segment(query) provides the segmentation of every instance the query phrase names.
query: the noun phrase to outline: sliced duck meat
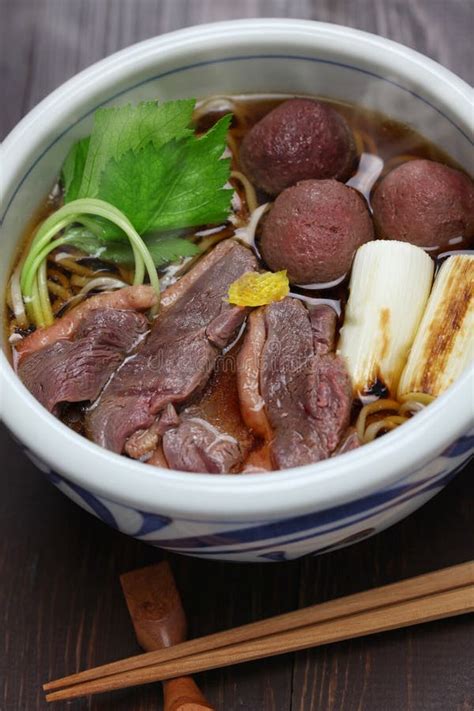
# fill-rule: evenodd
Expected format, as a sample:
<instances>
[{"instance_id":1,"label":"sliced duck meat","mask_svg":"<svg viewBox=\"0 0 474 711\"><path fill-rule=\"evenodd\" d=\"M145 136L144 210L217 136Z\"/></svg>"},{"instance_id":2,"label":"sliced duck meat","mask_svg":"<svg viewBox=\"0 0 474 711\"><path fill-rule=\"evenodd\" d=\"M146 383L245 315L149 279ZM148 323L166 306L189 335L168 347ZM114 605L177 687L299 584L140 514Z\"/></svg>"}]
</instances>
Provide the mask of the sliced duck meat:
<instances>
[{"instance_id":1,"label":"sliced duck meat","mask_svg":"<svg viewBox=\"0 0 474 711\"><path fill-rule=\"evenodd\" d=\"M321 355L329 353L335 350L337 315L333 308L326 304L319 304L309 307L310 320L313 333L313 343L315 351Z\"/></svg>"},{"instance_id":2,"label":"sliced duck meat","mask_svg":"<svg viewBox=\"0 0 474 711\"><path fill-rule=\"evenodd\" d=\"M43 328L39 328L18 343L15 348L17 363L19 364L26 355L62 340L71 340L87 314L92 311L99 309L109 309L145 312L157 303L157 296L152 286L140 285L138 286L127 287L108 293L94 295L57 320L51 325Z\"/></svg>"},{"instance_id":3,"label":"sliced duck meat","mask_svg":"<svg viewBox=\"0 0 474 711\"><path fill-rule=\"evenodd\" d=\"M344 363L342 359L332 354L328 354L314 359L312 368L313 370L314 386L309 392L306 407L309 414L314 418L326 457L333 453L337 447L349 423L352 404L352 390L350 386L350 380Z\"/></svg>"},{"instance_id":4,"label":"sliced duck meat","mask_svg":"<svg viewBox=\"0 0 474 711\"><path fill-rule=\"evenodd\" d=\"M253 403L264 404L264 410L270 429L270 451L274 466L280 469L311 463L329 457L336 448L348 426L352 399L350 381L343 362L330 351L334 346L335 316L321 307L311 313L299 300L289 297L281 301L270 304L262 310L265 329L265 340L262 347L262 332L261 315L256 316L259 328L249 329L241 353L239 373L239 389L243 396L243 410L248 418ZM249 462L249 471L254 471L253 462Z\"/></svg>"},{"instance_id":5,"label":"sliced duck meat","mask_svg":"<svg viewBox=\"0 0 474 711\"><path fill-rule=\"evenodd\" d=\"M259 308L252 312L248 318L245 339L237 358L237 380L239 397L242 416L245 423L257 436L265 440L270 439L272 433L265 409L265 403L260 392L260 360L266 338L265 315L265 308Z\"/></svg>"},{"instance_id":6,"label":"sliced duck meat","mask_svg":"<svg viewBox=\"0 0 474 711\"><path fill-rule=\"evenodd\" d=\"M70 340L59 340L36 350L30 351L20 359L17 373L31 393L51 412L57 413L60 404L95 400L111 376L124 360L127 355L137 344L150 327L144 315L131 311L108 308L97 308L92 310L83 310L83 317L76 323Z\"/></svg>"},{"instance_id":7,"label":"sliced duck meat","mask_svg":"<svg viewBox=\"0 0 474 711\"><path fill-rule=\"evenodd\" d=\"M236 245L243 246L239 243L232 239L225 239L219 243L207 253L204 258L200 258L197 262L188 272L181 276L175 283L171 285L161 294L160 307L160 313L163 314L179 300L199 279L207 274L208 270L212 265L231 252L233 252ZM255 267L249 265L249 270L253 270Z\"/></svg>"},{"instance_id":8,"label":"sliced duck meat","mask_svg":"<svg viewBox=\"0 0 474 711\"><path fill-rule=\"evenodd\" d=\"M163 451L167 462L170 468L190 472L210 473L215 474L237 471L243 460L243 454L238 441L233 437L225 433L202 418L192 416L188 413L177 428L168 430L163 436Z\"/></svg>"},{"instance_id":9,"label":"sliced duck meat","mask_svg":"<svg viewBox=\"0 0 474 711\"><path fill-rule=\"evenodd\" d=\"M308 412L309 399L315 397L314 391L317 386L317 371L314 357L313 336L308 312L305 306L295 299L290 298L271 304L265 309L266 341L262 351L260 365L260 387L270 425L273 431L273 439L271 445L271 454L277 468L281 469L317 461L325 457L324 448L314 419Z\"/></svg>"},{"instance_id":10,"label":"sliced duck meat","mask_svg":"<svg viewBox=\"0 0 474 711\"><path fill-rule=\"evenodd\" d=\"M256 269L256 259L249 249L232 240L228 240L219 245L182 279L163 294L161 311L147 339L117 372L107 385L98 401L87 415L86 424L89 435L96 442L113 451L122 452L127 439L138 430L149 429L156 417L168 404L179 405L201 392L208 381L221 348L229 342L237 328L241 326L247 313L245 309L229 305L225 300L230 284L244 273Z\"/></svg>"},{"instance_id":11,"label":"sliced duck meat","mask_svg":"<svg viewBox=\"0 0 474 711\"><path fill-rule=\"evenodd\" d=\"M242 464L255 443L255 439L243 419L239 405L236 372L236 360L240 346L239 342L226 353L219 356L212 377L199 400L185 409L181 414L181 425L174 431L169 431L164 438L164 452L170 459L170 466L188 471L192 467L199 467L192 471L215 473L234 472L240 470ZM192 427L182 423L192 419Z\"/></svg>"}]
</instances>

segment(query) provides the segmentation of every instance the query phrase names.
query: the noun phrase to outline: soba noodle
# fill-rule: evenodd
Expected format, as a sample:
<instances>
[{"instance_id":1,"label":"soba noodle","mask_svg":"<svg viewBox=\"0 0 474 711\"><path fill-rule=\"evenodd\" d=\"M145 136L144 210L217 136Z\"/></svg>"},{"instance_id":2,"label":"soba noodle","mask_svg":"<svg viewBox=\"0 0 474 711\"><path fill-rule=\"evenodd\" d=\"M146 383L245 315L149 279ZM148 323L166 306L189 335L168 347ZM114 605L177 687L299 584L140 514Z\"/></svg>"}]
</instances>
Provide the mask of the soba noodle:
<instances>
[{"instance_id":1,"label":"soba noodle","mask_svg":"<svg viewBox=\"0 0 474 711\"><path fill-rule=\"evenodd\" d=\"M235 120L236 119L240 122L244 120L245 114L245 110L240 103L236 102L234 98L226 95L215 95L217 96L212 96L198 103L193 114L193 120L196 122L200 120L208 114L217 113L232 113Z\"/></svg>"},{"instance_id":2,"label":"soba noodle","mask_svg":"<svg viewBox=\"0 0 474 711\"><path fill-rule=\"evenodd\" d=\"M235 170L231 172L231 177L240 182L244 188L247 206L250 213L253 213L258 206L258 202L255 189L252 184L249 180L242 172Z\"/></svg>"},{"instance_id":3,"label":"soba noodle","mask_svg":"<svg viewBox=\"0 0 474 711\"><path fill-rule=\"evenodd\" d=\"M67 301L72 295L70 291L60 284L55 282L48 278L47 286L50 293L51 294L58 297L63 301Z\"/></svg>"},{"instance_id":4,"label":"soba noodle","mask_svg":"<svg viewBox=\"0 0 474 711\"><path fill-rule=\"evenodd\" d=\"M55 262L68 271L74 274L86 277L92 277L95 272L91 269L80 264L69 255L64 256L64 252L55 257Z\"/></svg>"},{"instance_id":5,"label":"soba noodle","mask_svg":"<svg viewBox=\"0 0 474 711\"><path fill-rule=\"evenodd\" d=\"M395 428L407 421L412 415L425 407L432 402L435 398L428 394L420 392L414 392L401 396L400 400L388 399L379 399L364 406L361 410L356 422L356 428L360 442L365 443L372 441L381 433ZM374 419L374 417L380 414L382 415L380 419ZM395 413L390 415L385 414L391 411ZM366 423L370 419L369 425Z\"/></svg>"}]
</instances>

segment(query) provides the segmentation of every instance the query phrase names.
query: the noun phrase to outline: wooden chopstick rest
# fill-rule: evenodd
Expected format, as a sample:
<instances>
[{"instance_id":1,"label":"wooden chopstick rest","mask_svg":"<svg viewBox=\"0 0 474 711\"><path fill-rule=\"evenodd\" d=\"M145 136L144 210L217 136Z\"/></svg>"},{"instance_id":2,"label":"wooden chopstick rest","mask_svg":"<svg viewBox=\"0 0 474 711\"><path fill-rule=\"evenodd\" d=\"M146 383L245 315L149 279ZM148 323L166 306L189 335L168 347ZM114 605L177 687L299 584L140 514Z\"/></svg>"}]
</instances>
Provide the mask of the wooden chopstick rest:
<instances>
[{"instance_id":1,"label":"wooden chopstick rest","mask_svg":"<svg viewBox=\"0 0 474 711\"><path fill-rule=\"evenodd\" d=\"M121 583L138 642L143 649L151 651L169 647L183 642L187 635L187 627L185 615L172 572L167 562L157 564L127 573L121 576ZM212 711L213 707L208 703L191 677L187 676L172 679L163 682L164 700L164 711Z\"/></svg>"}]
</instances>

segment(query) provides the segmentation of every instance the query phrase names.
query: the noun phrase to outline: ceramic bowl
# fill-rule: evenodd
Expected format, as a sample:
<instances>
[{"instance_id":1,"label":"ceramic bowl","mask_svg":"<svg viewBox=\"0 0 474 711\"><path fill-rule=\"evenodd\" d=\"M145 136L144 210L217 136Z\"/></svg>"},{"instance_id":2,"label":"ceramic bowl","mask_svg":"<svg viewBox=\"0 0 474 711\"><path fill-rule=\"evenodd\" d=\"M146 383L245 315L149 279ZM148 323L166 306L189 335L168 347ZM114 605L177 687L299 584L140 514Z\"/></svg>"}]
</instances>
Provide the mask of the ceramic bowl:
<instances>
[{"instance_id":1,"label":"ceramic bowl","mask_svg":"<svg viewBox=\"0 0 474 711\"><path fill-rule=\"evenodd\" d=\"M38 466L61 491L100 519L123 532L160 547L193 556L242 561L278 561L326 551L372 535L411 513L438 492L467 460L474 448L472 401L474 376L471 370L433 404L407 424L371 444L331 460L293 470L244 477L202 475L160 470L105 451L67 428L39 405L16 377L7 358L8 344L4 341L1 365L1 396L4 422ZM380 110L413 126L468 168L472 163L471 125L472 112L470 87L450 72L420 54L382 38L340 26L302 21L276 20L246 20L195 27L142 42L97 63L60 87L24 118L4 142L2 161L2 221L0 291L3 297L10 268L27 221L49 191L71 143L90 132L94 110L101 106L154 98L165 99L235 93L283 93L320 95L352 102Z\"/></svg>"}]
</instances>

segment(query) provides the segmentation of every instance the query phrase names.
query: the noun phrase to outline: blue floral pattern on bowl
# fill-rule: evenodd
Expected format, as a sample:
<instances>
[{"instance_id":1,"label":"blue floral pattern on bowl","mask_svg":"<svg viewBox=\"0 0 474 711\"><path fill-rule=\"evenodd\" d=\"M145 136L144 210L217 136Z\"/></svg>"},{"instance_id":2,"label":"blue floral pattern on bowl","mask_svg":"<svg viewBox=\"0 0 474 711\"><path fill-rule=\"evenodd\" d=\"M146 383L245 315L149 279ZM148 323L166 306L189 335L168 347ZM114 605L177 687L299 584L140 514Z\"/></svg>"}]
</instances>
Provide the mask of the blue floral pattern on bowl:
<instances>
[{"instance_id":1,"label":"blue floral pattern on bowl","mask_svg":"<svg viewBox=\"0 0 474 711\"><path fill-rule=\"evenodd\" d=\"M25 450L27 454L57 488L84 509L115 529L155 546L190 556L240 561L280 561L293 559L309 554L317 554L349 545L372 535L397 522L416 509L441 490L469 460L474 451L474 432L453 443L439 456L408 475L394 486L353 501L321 511L278 520L252 522L226 521L200 521L182 518L171 518L155 512L139 510L96 495L53 472L30 451Z\"/></svg>"}]
</instances>

